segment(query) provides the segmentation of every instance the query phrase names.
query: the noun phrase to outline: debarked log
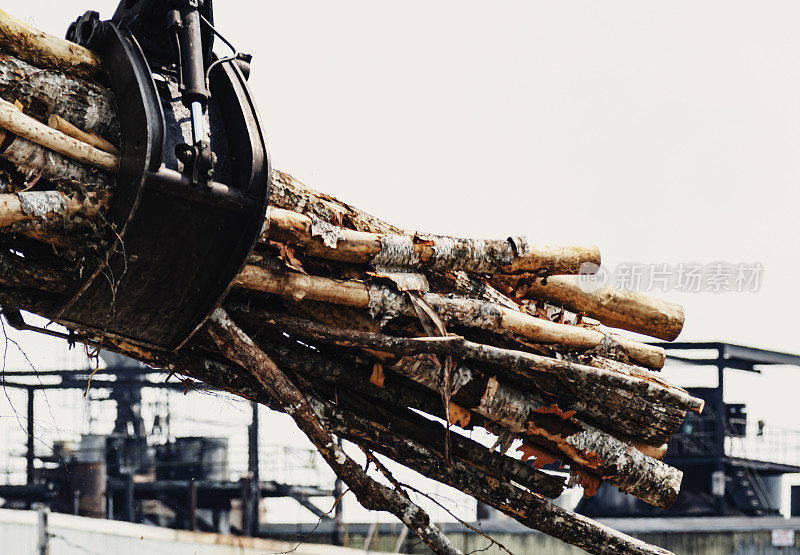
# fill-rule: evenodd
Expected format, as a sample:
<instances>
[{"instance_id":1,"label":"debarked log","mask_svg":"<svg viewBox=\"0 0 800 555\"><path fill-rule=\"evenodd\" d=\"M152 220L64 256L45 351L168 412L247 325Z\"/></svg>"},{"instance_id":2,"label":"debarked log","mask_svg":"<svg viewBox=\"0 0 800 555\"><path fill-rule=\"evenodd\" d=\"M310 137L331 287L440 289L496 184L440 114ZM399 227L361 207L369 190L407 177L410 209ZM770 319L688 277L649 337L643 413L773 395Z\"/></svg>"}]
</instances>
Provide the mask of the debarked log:
<instances>
[{"instance_id":1,"label":"debarked log","mask_svg":"<svg viewBox=\"0 0 800 555\"><path fill-rule=\"evenodd\" d=\"M587 285L581 286L581 277L573 276L554 276L543 280L534 275L523 274L518 276L499 275L492 278L492 283L513 297L544 301L596 319L608 326L627 330L668 341L676 339L682 330L684 319L684 311L680 305L631 291L623 291L608 287L592 289L589 281Z\"/></svg>"}]
</instances>

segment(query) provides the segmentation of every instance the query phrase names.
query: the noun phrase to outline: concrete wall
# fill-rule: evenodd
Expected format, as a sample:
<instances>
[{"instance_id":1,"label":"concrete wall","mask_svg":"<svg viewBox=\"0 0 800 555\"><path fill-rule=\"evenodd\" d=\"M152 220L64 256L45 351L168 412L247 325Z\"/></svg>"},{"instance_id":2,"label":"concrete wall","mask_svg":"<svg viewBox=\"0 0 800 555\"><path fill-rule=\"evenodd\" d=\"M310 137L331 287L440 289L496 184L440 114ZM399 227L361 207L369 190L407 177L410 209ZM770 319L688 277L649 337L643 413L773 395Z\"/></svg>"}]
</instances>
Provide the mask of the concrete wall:
<instances>
[{"instance_id":1,"label":"concrete wall","mask_svg":"<svg viewBox=\"0 0 800 555\"><path fill-rule=\"evenodd\" d=\"M762 517L695 517L680 518L603 519L599 521L610 527L672 551L678 555L800 555L800 518ZM476 526L515 554L558 555L577 555L585 552L553 538L526 528L511 519L494 519L478 522ZM456 523L442 523L441 526L454 545L465 553L474 552L489 555L505 553L496 546L489 547L489 541ZM263 529L266 535L287 541L304 534L312 536L312 541L330 541L330 524L324 521L314 529L310 526L299 528L295 525L266 524ZM372 550L391 551L397 540L397 533L402 528L398 524L384 523L373 533ZM363 523L349 523L347 547L363 550L370 525ZM418 554L431 553L413 536L407 540L404 552Z\"/></svg>"},{"instance_id":2,"label":"concrete wall","mask_svg":"<svg viewBox=\"0 0 800 555\"><path fill-rule=\"evenodd\" d=\"M54 513L48 513L46 521L48 555L127 555L135 553L146 555L261 555L265 553L293 552L299 555L349 555L363 552L350 549L310 544L302 544L298 546L297 542L285 542L175 530L108 520L94 519ZM40 523L41 515L34 511L0 510L0 552L4 555L39 555L43 528Z\"/></svg>"}]
</instances>

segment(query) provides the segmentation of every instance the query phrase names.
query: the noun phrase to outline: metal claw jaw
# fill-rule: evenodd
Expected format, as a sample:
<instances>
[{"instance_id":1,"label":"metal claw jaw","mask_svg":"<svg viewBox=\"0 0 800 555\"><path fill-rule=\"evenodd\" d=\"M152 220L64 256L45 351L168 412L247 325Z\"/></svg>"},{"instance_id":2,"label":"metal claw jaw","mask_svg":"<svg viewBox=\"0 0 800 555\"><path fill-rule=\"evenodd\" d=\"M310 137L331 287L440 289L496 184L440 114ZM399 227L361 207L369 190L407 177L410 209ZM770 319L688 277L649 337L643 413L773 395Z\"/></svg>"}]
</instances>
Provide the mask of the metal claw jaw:
<instances>
[{"instance_id":1,"label":"metal claw jaw","mask_svg":"<svg viewBox=\"0 0 800 555\"><path fill-rule=\"evenodd\" d=\"M92 268L73 284L55 311L53 319L71 328L169 352L186 344L225 295L256 243L265 218L270 182L270 162L260 118L238 62L220 63L209 73L206 102L186 98L185 61L175 55L167 19L168 9L194 10L209 23L213 21L210 1L123 0L111 21L100 21L96 12L88 12L71 26L67 38L95 50L104 60L109 83L120 108L120 164L110 207L106 215L112 243L106 266ZM214 33L203 28L199 51L204 72L216 59L211 50Z\"/></svg>"}]
</instances>

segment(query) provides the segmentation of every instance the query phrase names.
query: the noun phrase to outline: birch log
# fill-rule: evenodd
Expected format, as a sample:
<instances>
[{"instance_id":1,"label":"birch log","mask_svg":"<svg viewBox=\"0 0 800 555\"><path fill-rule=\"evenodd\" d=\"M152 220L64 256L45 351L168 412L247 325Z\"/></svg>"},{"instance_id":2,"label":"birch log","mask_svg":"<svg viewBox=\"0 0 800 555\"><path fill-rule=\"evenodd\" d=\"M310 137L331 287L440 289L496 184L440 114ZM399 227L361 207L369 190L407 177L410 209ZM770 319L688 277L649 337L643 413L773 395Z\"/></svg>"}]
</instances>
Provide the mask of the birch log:
<instances>
[{"instance_id":1,"label":"birch log","mask_svg":"<svg viewBox=\"0 0 800 555\"><path fill-rule=\"evenodd\" d=\"M24 138L11 134L0 128L0 158L9 161L24 177L24 182L20 184L22 188L27 188L43 177L60 185L94 190L103 189L108 189L110 181L104 173L93 170L75 162L71 159L41 146ZM92 213L85 216L93 217Z\"/></svg>"},{"instance_id":2,"label":"birch log","mask_svg":"<svg viewBox=\"0 0 800 555\"><path fill-rule=\"evenodd\" d=\"M550 247L533 245L523 238L504 240L475 240L423 234L383 234L350 230L289 210L274 208L269 212L269 239L304 248L307 254L332 260L385 267L458 271L492 274L499 272L531 272L545 275L562 274L577 274L584 264L599 266L600 256L597 247Z\"/></svg>"},{"instance_id":3,"label":"birch log","mask_svg":"<svg viewBox=\"0 0 800 555\"><path fill-rule=\"evenodd\" d=\"M21 102L25 113L44 123L54 114L85 132L97 134L112 142L118 142L119 131L116 102L112 93L107 89L91 82L56 71L33 66L0 50L0 96L10 102Z\"/></svg>"}]
</instances>

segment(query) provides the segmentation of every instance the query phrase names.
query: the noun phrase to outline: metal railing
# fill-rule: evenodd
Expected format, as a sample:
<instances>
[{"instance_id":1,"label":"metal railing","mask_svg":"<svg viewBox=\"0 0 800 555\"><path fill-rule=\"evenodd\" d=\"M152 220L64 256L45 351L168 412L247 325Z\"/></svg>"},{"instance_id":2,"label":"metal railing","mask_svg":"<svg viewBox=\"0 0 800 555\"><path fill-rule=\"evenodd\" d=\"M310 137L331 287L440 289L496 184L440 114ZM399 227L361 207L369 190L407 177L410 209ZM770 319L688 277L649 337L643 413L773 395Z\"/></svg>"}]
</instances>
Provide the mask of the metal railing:
<instances>
[{"instance_id":1,"label":"metal railing","mask_svg":"<svg viewBox=\"0 0 800 555\"><path fill-rule=\"evenodd\" d=\"M733 457L784 464L800 466L800 430L793 429L776 426L765 425L760 427L749 426L747 435L739 437L726 437L725 446L726 455Z\"/></svg>"}]
</instances>

